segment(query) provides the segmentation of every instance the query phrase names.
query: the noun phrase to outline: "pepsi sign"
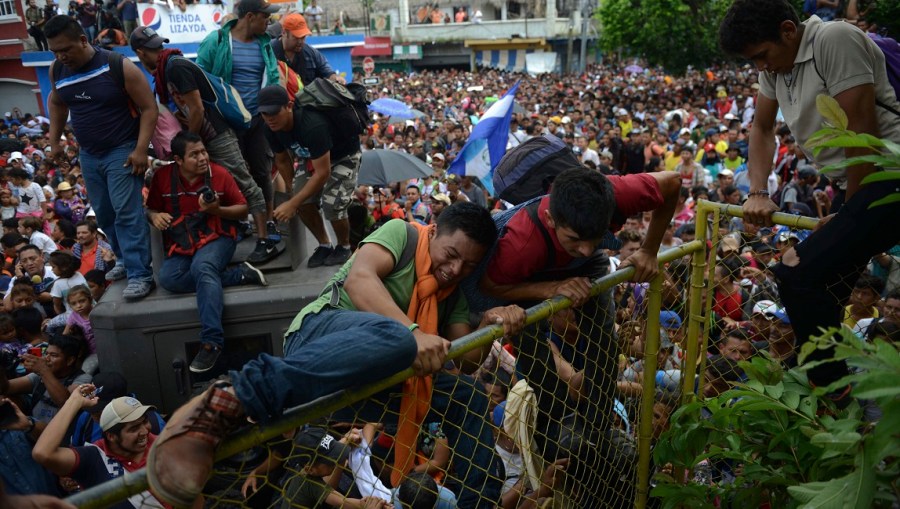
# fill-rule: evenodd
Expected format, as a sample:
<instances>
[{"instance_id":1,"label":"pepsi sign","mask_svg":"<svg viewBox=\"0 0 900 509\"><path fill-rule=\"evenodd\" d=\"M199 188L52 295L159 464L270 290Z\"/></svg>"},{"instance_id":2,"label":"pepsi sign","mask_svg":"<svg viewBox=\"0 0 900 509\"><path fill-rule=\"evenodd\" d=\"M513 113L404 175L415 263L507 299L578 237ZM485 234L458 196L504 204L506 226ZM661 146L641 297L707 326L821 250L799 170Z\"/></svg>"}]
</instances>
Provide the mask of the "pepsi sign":
<instances>
[{"instance_id":1,"label":"pepsi sign","mask_svg":"<svg viewBox=\"0 0 900 509\"><path fill-rule=\"evenodd\" d=\"M169 39L173 43L184 43L201 42L209 33L218 29L225 15L224 6L208 4L189 4L184 12L177 8L170 8L166 5L154 4L150 5L138 4L139 16L142 25L152 28L162 37Z\"/></svg>"}]
</instances>

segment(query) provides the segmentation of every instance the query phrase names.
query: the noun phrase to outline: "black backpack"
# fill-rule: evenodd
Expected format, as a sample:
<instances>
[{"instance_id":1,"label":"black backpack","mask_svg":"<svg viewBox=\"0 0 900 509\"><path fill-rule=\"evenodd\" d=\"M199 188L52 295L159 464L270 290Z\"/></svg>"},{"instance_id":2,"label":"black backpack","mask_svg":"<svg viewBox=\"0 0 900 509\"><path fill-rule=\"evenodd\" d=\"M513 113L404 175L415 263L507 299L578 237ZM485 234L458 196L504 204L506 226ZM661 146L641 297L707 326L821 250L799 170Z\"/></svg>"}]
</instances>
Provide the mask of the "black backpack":
<instances>
[{"instance_id":1,"label":"black backpack","mask_svg":"<svg viewBox=\"0 0 900 509\"><path fill-rule=\"evenodd\" d=\"M494 170L493 183L497 197L516 205L547 193L553 179L564 170L582 165L567 144L552 134L547 134L528 140L506 153Z\"/></svg>"},{"instance_id":2,"label":"black backpack","mask_svg":"<svg viewBox=\"0 0 900 509\"><path fill-rule=\"evenodd\" d=\"M362 85L353 82L345 85L323 78L317 78L307 85L297 94L295 104L300 107L307 108L326 113L333 123L339 135L343 138L357 137L362 134L366 134L371 123L368 110L369 103L366 88Z\"/></svg>"}]
</instances>

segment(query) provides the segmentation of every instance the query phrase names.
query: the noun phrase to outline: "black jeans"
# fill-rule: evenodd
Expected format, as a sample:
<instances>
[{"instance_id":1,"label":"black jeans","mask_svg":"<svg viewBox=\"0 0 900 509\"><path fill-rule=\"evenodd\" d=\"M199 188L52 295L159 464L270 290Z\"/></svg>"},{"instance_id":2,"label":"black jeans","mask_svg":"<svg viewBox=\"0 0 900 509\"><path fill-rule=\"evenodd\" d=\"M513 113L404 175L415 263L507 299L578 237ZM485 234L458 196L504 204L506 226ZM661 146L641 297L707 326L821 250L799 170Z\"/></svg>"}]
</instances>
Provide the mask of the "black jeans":
<instances>
[{"instance_id":1,"label":"black jeans","mask_svg":"<svg viewBox=\"0 0 900 509\"><path fill-rule=\"evenodd\" d=\"M872 257L893 247L900 237L900 202L869 208L870 204L892 193L900 192L900 183L893 182L867 184L859 190L844 204L833 218L796 247L799 262L795 267L780 263L773 268L782 302L787 310L796 339L797 350L812 337L821 335L820 328L840 327L843 319L844 308L855 283ZM809 381L818 386L825 386L848 374L847 365L842 362L830 362L809 370ZM808 361L825 360L833 357L833 350L817 350L808 357Z\"/></svg>"}]
</instances>

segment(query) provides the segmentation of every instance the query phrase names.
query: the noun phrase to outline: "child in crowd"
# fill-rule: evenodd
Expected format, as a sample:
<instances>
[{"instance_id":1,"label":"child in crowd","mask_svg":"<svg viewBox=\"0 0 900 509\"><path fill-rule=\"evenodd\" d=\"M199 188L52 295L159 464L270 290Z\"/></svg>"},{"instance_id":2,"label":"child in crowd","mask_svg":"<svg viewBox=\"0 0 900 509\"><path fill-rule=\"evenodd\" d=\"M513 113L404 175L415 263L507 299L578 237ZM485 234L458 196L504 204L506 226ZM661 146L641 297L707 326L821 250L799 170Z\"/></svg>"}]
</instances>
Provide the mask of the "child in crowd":
<instances>
[{"instance_id":1,"label":"child in crowd","mask_svg":"<svg viewBox=\"0 0 900 509\"><path fill-rule=\"evenodd\" d=\"M70 254L62 252L55 252L50 255L50 266L57 278L50 291L53 301L54 309L57 314L70 313L71 309L67 299L67 295L70 290L78 286L87 286L87 282L84 277L78 271L80 264L79 260Z\"/></svg>"},{"instance_id":2,"label":"child in crowd","mask_svg":"<svg viewBox=\"0 0 900 509\"><path fill-rule=\"evenodd\" d=\"M14 190L18 201L17 208L17 217L33 217L42 218L44 213L43 206L45 199L43 190L40 185L32 181L30 176L26 170L22 169L12 169L9 174L11 181L15 187Z\"/></svg>"},{"instance_id":3,"label":"child in crowd","mask_svg":"<svg viewBox=\"0 0 900 509\"><path fill-rule=\"evenodd\" d=\"M4 188L0 190L0 219L4 220L14 218L16 213L16 202L10 190Z\"/></svg>"},{"instance_id":4,"label":"child in crowd","mask_svg":"<svg viewBox=\"0 0 900 509\"><path fill-rule=\"evenodd\" d=\"M36 297L33 285L26 282L18 283L17 281L9 292L9 298L7 303L9 312L13 312L20 309L32 308L36 309L42 314L44 309L40 306L36 306Z\"/></svg>"},{"instance_id":5,"label":"child in crowd","mask_svg":"<svg viewBox=\"0 0 900 509\"><path fill-rule=\"evenodd\" d=\"M57 246L51 237L43 232L44 225L44 221L37 217L29 217L20 218L18 229L19 233L28 240L28 243L37 246L42 252L45 261L49 259L50 254L57 250Z\"/></svg>"},{"instance_id":6,"label":"child in crowd","mask_svg":"<svg viewBox=\"0 0 900 509\"><path fill-rule=\"evenodd\" d=\"M71 311L66 320L64 335L76 335L79 328L88 346L88 356L83 363L82 370L89 374L96 371L97 363L96 344L91 322L89 316L93 307L93 299L90 291L86 285L79 285L70 289L66 298L68 307Z\"/></svg>"},{"instance_id":7,"label":"child in crowd","mask_svg":"<svg viewBox=\"0 0 900 509\"><path fill-rule=\"evenodd\" d=\"M107 282L104 272L98 269L94 269L87 272L84 276L94 302L99 302L104 294L106 289Z\"/></svg>"}]
</instances>

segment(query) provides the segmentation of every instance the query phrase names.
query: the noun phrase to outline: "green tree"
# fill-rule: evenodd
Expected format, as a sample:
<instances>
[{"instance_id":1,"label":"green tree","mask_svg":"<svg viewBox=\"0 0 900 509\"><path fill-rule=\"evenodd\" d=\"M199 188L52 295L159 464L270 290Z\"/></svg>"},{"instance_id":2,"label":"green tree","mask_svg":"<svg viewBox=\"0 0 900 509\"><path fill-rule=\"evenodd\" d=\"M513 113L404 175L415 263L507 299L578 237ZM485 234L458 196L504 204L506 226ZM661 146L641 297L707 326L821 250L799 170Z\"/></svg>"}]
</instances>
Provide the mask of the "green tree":
<instances>
[{"instance_id":1,"label":"green tree","mask_svg":"<svg viewBox=\"0 0 900 509\"><path fill-rule=\"evenodd\" d=\"M705 67L721 58L717 40L717 32L720 21L732 0L604 0L596 14L602 26L601 30L600 45L604 51L622 50L626 53L644 57L651 66L661 65L670 72L681 74L690 66Z\"/></svg>"}]
</instances>

